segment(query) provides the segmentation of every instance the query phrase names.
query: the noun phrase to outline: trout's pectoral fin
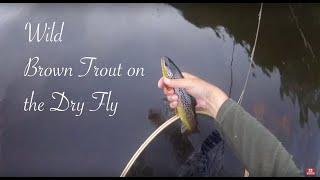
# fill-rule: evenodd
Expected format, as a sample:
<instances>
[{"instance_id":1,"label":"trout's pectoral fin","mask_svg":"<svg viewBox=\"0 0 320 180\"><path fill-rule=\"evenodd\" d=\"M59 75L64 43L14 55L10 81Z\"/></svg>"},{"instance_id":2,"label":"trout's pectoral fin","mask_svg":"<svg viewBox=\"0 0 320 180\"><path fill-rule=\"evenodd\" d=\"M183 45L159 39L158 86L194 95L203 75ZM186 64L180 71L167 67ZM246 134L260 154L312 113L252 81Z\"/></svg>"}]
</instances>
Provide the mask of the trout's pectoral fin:
<instances>
[{"instance_id":1,"label":"trout's pectoral fin","mask_svg":"<svg viewBox=\"0 0 320 180\"><path fill-rule=\"evenodd\" d=\"M188 130L186 126L185 127L184 123L181 122L181 133L183 134L187 132Z\"/></svg>"},{"instance_id":2,"label":"trout's pectoral fin","mask_svg":"<svg viewBox=\"0 0 320 180\"><path fill-rule=\"evenodd\" d=\"M188 135L191 134L196 133L200 133L199 127L198 126L198 122L195 120L196 125L191 129L188 129L186 125L182 122L181 123L181 133L184 134Z\"/></svg>"},{"instance_id":3,"label":"trout's pectoral fin","mask_svg":"<svg viewBox=\"0 0 320 180\"><path fill-rule=\"evenodd\" d=\"M194 129L190 130L184 125L185 124L181 122L181 134L189 135L195 133L200 133L200 131L197 125Z\"/></svg>"}]
</instances>

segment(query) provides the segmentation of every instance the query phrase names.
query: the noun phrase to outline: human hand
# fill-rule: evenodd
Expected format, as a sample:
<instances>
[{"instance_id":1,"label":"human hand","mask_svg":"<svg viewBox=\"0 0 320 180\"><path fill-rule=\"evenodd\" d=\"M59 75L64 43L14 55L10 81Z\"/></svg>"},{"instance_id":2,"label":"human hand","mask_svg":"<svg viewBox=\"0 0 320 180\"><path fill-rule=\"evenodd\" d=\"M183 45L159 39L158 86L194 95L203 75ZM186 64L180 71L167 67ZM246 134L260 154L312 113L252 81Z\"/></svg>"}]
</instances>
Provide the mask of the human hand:
<instances>
[{"instance_id":1,"label":"human hand","mask_svg":"<svg viewBox=\"0 0 320 180\"><path fill-rule=\"evenodd\" d=\"M163 89L164 93L167 97L169 104L171 108L176 108L178 104L178 96L174 92L173 88L182 88L186 90L189 94L195 98L196 102L196 108L200 108L208 112L212 117L216 118L218 112L221 106L229 97L220 89L214 85L207 82L189 73L183 72L184 79L170 79L162 77L158 82L158 87Z\"/></svg>"}]
</instances>

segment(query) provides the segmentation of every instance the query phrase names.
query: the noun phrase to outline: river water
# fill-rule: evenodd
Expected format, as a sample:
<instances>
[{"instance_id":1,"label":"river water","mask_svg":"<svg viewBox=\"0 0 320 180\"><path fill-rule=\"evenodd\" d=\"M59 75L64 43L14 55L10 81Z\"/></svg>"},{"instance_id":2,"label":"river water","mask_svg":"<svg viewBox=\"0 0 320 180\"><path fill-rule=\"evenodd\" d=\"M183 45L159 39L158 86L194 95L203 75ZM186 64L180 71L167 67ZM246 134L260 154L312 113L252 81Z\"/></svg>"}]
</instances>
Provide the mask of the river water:
<instances>
[{"instance_id":1,"label":"river water","mask_svg":"<svg viewBox=\"0 0 320 180\"><path fill-rule=\"evenodd\" d=\"M149 119L165 110L162 91L157 88L157 82L161 75L160 66L160 56L167 56L174 60L181 70L197 75L221 88L233 99L237 101L243 87L248 69L258 21L259 4L0 4L0 107L1 133L1 174L12 176L54 176L58 175L71 176L119 176L128 161L141 144L158 126ZM242 103L243 107L271 131L282 143L291 154L298 167L302 169L306 167L320 167L320 48L320 4L264 4L262 13L260 31L255 53L254 62ZM95 77L91 75L84 78L64 77L24 77L23 72L29 57L39 56L39 63L44 66L72 66L74 70L81 71L86 70L79 62L80 58L88 56L97 57L97 66L116 66L120 63L125 67L144 67L144 77ZM117 114L110 117L104 111L90 112L85 110L81 116L74 116L74 112L24 112L23 107L25 98L31 95L31 90L35 90L36 99L53 106L58 103L50 99L52 91L65 91L69 98L93 104L90 94L95 91L112 91L112 100L118 102ZM149 149L147 154L153 158L151 175L175 175L170 172L178 167L176 154L172 153L172 140L164 135L159 137ZM63 41L59 43L28 43L25 28L26 22L37 23L64 21ZM242 176L242 166L233 155L231 150L226 149L224 166L227 175ZM178 129L171 128L171 137L179 138ZM207 129L199 141L211 132ZM204 120L204 127L208 121Z\"/></svg>"}]
</instances>

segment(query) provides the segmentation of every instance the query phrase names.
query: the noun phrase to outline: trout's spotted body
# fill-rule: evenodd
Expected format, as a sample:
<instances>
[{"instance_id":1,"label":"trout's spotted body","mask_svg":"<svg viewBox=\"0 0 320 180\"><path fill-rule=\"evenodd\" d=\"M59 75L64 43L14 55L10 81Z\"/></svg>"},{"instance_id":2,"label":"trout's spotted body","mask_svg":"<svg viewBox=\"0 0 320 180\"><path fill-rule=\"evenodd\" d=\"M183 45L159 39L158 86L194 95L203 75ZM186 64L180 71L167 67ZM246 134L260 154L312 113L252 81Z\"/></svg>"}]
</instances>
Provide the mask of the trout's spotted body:
<instances>
[{"instance_id":1,"label":"trout's spotted body","mask_svg":"<svg viewBox=\"0 0 320 180\"><path fill-rule=\"evenodd\" d=\"M179 116L183 124L181 129L182 133L186 132L186 131L190 133L197 131L198 131L195 110L195 102L194 98L187 93L184 89L180 88L174 88L175 93L178 95L178 104L176 110L177 115ZM170 79L177 79L184 78L181 72L175 64L167 57L162 57L161 60L162 73L164 77L166 77Z\"/></svg>"}]
</instances>

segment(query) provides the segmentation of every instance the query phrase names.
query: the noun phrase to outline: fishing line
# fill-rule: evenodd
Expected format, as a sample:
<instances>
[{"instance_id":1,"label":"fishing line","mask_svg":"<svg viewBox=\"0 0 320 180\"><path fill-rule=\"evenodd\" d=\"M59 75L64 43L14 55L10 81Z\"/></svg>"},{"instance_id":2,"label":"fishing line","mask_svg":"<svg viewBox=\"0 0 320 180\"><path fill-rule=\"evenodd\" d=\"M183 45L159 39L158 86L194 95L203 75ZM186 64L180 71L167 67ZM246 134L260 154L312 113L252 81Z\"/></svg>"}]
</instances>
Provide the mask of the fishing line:
<instances>
[{"instance_id":1,"label":"fishing line","mask_svg":"<svg viewBox=\"0 0 320 180\"><path fill-rule=\"evenodd\" d=\"M236 43L235 38L234 40L232 54L231 58L230 69L230 84L228 96L231 97L231 93L233 84L233 68L234 54L235 47Z\"/></svg>"},{"instance_id":2,"label":"fishing line","mask_svg":"<svg viewBox=\"0 0 320 180\"><path fill-rule=\"evenodd\" d=\"M298 19L298 18L295 14L294 9L291 5L290 3L289 5L288 5L292 16L296 24L297 28L299 31L302 39L306 48L307 49L309 50L311 55L312 55L313 59L315 58L315 53L314 55L313 49L309 41L307 40L305 35L301 27L300 26Z\"/></svg>"},{"instance_id":3,"label":"fishing line","mask_svg":"<svg viewBox=\"0 0 320 180\"><path fill-rule=\"evenodd\" d=\"M258 16L258 23L256 33L254 45L250 56L250 61L249 68L247 73L246 78L243 89L238 100L238 104L241 104L243 98L247 85L249 77L251 70L253 64L255 64L253 59L255 51L257 41L260 27L261 16L262 14L263 3L261 3L260 10Z\"/></svg>"}]
</instances>

